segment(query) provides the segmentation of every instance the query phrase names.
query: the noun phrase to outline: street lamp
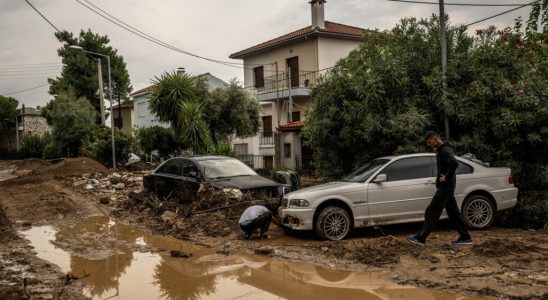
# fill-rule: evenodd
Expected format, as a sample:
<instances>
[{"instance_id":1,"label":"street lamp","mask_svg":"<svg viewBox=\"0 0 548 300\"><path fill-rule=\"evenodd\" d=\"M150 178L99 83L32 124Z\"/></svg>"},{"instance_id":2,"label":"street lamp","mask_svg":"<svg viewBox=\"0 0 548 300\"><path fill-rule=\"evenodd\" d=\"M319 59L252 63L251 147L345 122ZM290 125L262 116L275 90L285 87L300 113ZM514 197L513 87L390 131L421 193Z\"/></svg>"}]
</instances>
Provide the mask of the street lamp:
<instances>
[{"instance_id":1,"label":"street lamp","mask_svg":"<svg viewBox=\"0 0 548 300\"><path fill-rule=\"evenodd\" d=\"M107 61L109 84L109 94L111 118L111 135L112 153L113 169L116 170L115 144L114 127L114 122L112 106L112 90L111 77L110 56L86 50L79 46L75 45L70 45L68 48L82 51L90 54L93 56L106 57ZM100 87L102 87L102 75L99 76ZM103 105L101 102L101 110L103 110ZM104 112L101 117L104 119ZM99 72L102 70L99 66Z\"/></svg>"}]
</instances>

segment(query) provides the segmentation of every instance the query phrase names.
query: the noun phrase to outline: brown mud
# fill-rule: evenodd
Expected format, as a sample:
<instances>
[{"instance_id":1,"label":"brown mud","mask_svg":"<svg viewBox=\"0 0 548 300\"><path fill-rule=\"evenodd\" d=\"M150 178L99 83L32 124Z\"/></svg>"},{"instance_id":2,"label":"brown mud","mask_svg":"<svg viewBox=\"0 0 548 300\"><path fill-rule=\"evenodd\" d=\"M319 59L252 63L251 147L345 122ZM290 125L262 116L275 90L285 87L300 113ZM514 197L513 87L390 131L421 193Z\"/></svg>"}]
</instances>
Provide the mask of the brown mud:
<instances>
[{"instance_id":1,"label":"brown mud","mask_svg":"<svg viewBox=\"0 0 548 300\"><path fill-rule=\"evenodd\" d=\"M37 161L0 162L0 187L0 206L4 208L7 218L0 217L0 233L7 238L0 247L0 256L4 263L0 265L0 299L4 299L1 293L31 293L34 299L50 299L60 288L49 288L54 285L63 287L60 299L79 299L92 295L81 288L89 278L77 279L91 273L91 269L72 270L74 279L62 279L67 271L41 259L14 230L28 229L32 226L42 225L67 228L92 215L112 216L117 223L132 224L152 233L171 236L195 245L206 246L218 255L231 257L240 253L257 253L274 257L277 265L270 268L292 268L299 261L334 270L375 272L374 278L383 278L397 283L474 296L486 296L510 299L548 299L548 234L544 231L513 230L497 228L472 232L475 246L451 246L450 241L456 234L444 227L433 234L424 248L407 243L406 237L418 229L417 224L384 227L380 230L360 230L344 241L318 241L309 233L289 235L272 223L268 240L242 240L237 224L237 217L250 202L204 213L197 212L237 204L223 194L210 194L204 198L210 201L191 204L175 199L159 199L143 191L142 182L143 170L120 172L114 175L93 160L79 158L54 164ZM140 243L138 237L129 242L103 235L87 228L85 232L64 235L59 231L52 245L74 256L92 260L107 260L106 265L113 263L113 246L146 256L162 249L149 243ZM165 257L178 260L199 259L196 255L188 258L171 257L169 251L186 249L167 249ZM298 285L305 290L320 289L306 280ZM450 299L443 296L424 296L419 299ZM389 293L391 297L376 297L390 299L407 294ZM268 292L279 297L295 298L293 294L284 295ZM28 278L27 287L23 289L23 278ZM285 281L278 289L291 285ZM301 279L311 277L304 272ZM335 272L320 268L324 273Z\"/></svg>"}]
</instances>

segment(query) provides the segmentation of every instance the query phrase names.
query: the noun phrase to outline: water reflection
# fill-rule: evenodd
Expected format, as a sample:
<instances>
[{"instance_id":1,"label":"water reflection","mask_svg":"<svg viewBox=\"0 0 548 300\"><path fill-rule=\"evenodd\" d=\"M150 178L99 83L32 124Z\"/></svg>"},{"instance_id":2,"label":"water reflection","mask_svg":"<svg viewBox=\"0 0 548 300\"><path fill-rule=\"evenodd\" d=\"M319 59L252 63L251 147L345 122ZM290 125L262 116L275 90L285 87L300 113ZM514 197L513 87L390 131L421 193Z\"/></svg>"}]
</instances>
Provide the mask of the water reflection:
<instances>
[{"instance_id":1,"label":"water reflection","mask_svg":"<svg viewBox=\"0 0 548 300\"><path fill-rule=\"evenodd\" d=\"M44 231L34 229L23 232L43 258L53 261L52 246L47 240L55 240L55 244L66 246L69 241L73 244L67 248L76 253L85 253L86 257L71 255L61 249L55 249L56 262L62 264L59 259L60 252L70 269L77 276L83 276L85 272L92 275L83 279L87 286L86 293L94 299L172 299L176 300L221 299L346 299L463 299L467 297L406 286L398 286L379 279L376 273L347 272L333 271L306 264L275 260L263 257L242 255L237 256L233 255L227 256L215 254L212 250L199 247L174 239L145 233L133 227L115 223L106 217L93 217L75 227L63 228L56 232L50 228L49 234L39 234ZM169 250L180 250L193 253L193 257L187 259L170 257ZM143 251L143 246L153 247L168 250L155 253Z\"/></svg>"}]
</instances>

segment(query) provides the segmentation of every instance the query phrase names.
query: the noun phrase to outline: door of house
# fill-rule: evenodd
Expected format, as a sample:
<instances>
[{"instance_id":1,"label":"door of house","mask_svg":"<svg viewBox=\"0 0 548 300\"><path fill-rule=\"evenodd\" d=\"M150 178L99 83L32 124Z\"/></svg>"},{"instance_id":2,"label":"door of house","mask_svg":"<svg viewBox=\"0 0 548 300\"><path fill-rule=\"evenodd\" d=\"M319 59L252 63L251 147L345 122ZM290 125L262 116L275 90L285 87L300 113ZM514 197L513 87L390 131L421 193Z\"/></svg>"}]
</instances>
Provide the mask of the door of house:
<instances>
[{"instance_id":1,"label":"door of house","mask_svg":"<svg viewBox=\"0 0 548 300\"><path fill-rule=\"evenodd\" d=\"M268 170L272 170L273 168L273 156L263 156L263 161L264 169Z\"/></svg>"},{"instance_id":2,"label":"door of house","mask_svg":"<svg viewBox=\"0 0 548 300\"><path fill-rule=\"evenodd\" d=\"M299 63L298 56L290 58L289 57L286 61L287 66L291 71L291 87L298 87L299 85Z\"/></svg>"},{"instance_id":3,"label":"door of house","mask_svg":"<svg viewBox=\"0 0 548 300\"><path fill-rule=\"evenodd\" d=\"M272 134L272 116L264 116L262 117L263 125L263 135L266 136L271 136Z\"/></svg>"}]
</instances>

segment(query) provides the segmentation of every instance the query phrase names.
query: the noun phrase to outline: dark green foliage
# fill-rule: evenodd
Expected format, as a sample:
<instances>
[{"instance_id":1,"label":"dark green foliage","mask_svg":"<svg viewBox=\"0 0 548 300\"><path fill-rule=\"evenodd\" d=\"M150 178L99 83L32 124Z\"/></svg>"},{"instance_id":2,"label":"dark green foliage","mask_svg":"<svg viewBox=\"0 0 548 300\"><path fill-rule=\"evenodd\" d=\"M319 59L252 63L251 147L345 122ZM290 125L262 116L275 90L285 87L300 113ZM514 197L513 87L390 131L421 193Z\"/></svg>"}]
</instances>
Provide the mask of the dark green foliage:
<instances>
[{"instance_id":1,"label":"dark green foliage","mask_svg":"<svg viewBox=\"0 0 548 300\"><path fill-rule=\"evenodd\" d=\"M17 100L13 98L0 95L0 134L5 134L7 137L7 141L8 143L6 153L12 148L11 144L12 142L10 136L8 132L11 128L15 128L14 123L15 123L15 119L18 114L17 110L18 102Z\"/></svg>"},{"instance_id":2,"label":"dark green foliage","mask_svg":"<svg viewBox=\"0 0 548 300\"><path fill-rule=\"evenodd\" d=\"M171 155L175 154L177 150L181 150L184 145L177 143L175 135L171 128L166 128L159 126L152 126L150 127L142 128L137 130L136 136L138 145L140 150L144 152L144 154L150 155L154 151L158 151L159 156L163 158L167 158Z\"/></svg>"},{"instance_id":3,"label":"dark green foliage","mask_svg":"<svg viewBox=\"0 0 548 300\"><path fill-rule=\"evenodd\" d=\"M112 141L111 128L103 126L97 126L92 135L83 140L81 148L82 155L92 158L106 166L112 166ZM115 152L117 164L125 164L131 152L134 141L132 136L116 128L114 129L115 145Z\"/></svg>"},{"instance_id":4,"label":"dark green foliage","mask_svg":"<svg viewBox=\"0 0 548 300\"><path fill-rule=\"evenodd\" d=\"M431 129L442 132L445 110L450 121L451 142L459 154L471 152L495 166L511 166L521 189L546 189L548 185L548 81L548 46L540 33L523 33L510 29L498 31L491 27L477 32L476 38L466 35L464 27L448 27L447 108L441 101L441 83L438 17L425 20L405 19L389 32L368 35L363 44L346 58L340 61L327 78L323 78L312 90L312 97L316 102L315 110L309 112L303 135L315 151L316 163L320 176L338 177L372 158L385 155L428 151L423 145L422 133Z\"/></svg>"},{"instance_id":5,"label":"dark green foliage","mask_svg":"<svg viewBox=\"0 0 548 300\"><path fill-rule=\"evenodd\" d=\"M42 135L42 136L30 133L25 135L25 137L23 138L21 147L19 151L19 159L32 158L44 158L44 151L47 145L51 143L51 135L48 131Z\"/></svg>"},{"instance_id":6,"label":"dark green foliage","mask_svg":"<svg viewBox=\"0 0 548 300\"><path fill-rule=\"evenodd\" d=\"M195 98L194 79L190 76L186 74L179 75L175 72L168 73L166 72L152 81L153 87L150 97L149 104L149 109L158 117L159 121L169 123L171 124L172 128L179 128L181 124L182 107L183 103L194 100Z\"/></svg>"},{"instance_id":7,"label":"dark green foliage","mask_svg":"<svg viewBox=\"0 0 548 300\"><path fill-rule=\"evenodd\" d=\"M230 137L235 135L241 138L249 137L255 135L259 130L260 126L259 107L258 102L251 98L247 92L239 85L236 80L232 80L229 86L215 89L211 92L207 92L207 86L202 82L197 82L198 97L202 102L204 106L203 110L206 112L205 119L208 125L213 141L215 144L228 142Z\"/></svg>"},{"instance_id":8,"label":"dark green foliage","mask_svg":"<svg viewBox=\"0 0 548 300\"><path fill-rule=\"evenodd\" d=\"M496 218L497 225L508 227L540 228L548 229L548 194L545 189L544 191L540 190L541 191L532 191L520 192L517 206L510 210L504 211Z\"/></svg>"},{"instance_id":9,"label":"dark green foliage","mask_svg":"<svg viewBox=\"0 0 548 300\"><path fill-rule=\"evenodd\" d=\"M98 114L100 111L99 102L97 68L96 58L92 57L83 51L69 48L70 45L77 45L88 51L94 52L109 56L111 61L111 71L113 94L111 98L108 93L108 71L106 58L101 57L102 65L103 84L105 99L124 100L128 99L128 95L132 90L129 77L123 57L118 54L117 50L108 45L109 41L108 37L99 35L92 32L82 30L78 37L67 31L54 33L58 40L63 43L63 47L58 49L58 54L62 59L64 65L60 76L55 79L50 79L50 95L57 95L62 92L69 91L78 97L85 97L92 105Z\"/></svg>"},{"instance_id":10,"label":"dark green foliage","mask_svg":"<svg viewBox=\"0 0 548 300\"><path fill-rule=\"evenodd\" d=\"M208 149L207 154L215 155L219 155L233 157L237 156L235 150L231 144L219 144L213 146Z\"/></svg>"}]
</instances>

